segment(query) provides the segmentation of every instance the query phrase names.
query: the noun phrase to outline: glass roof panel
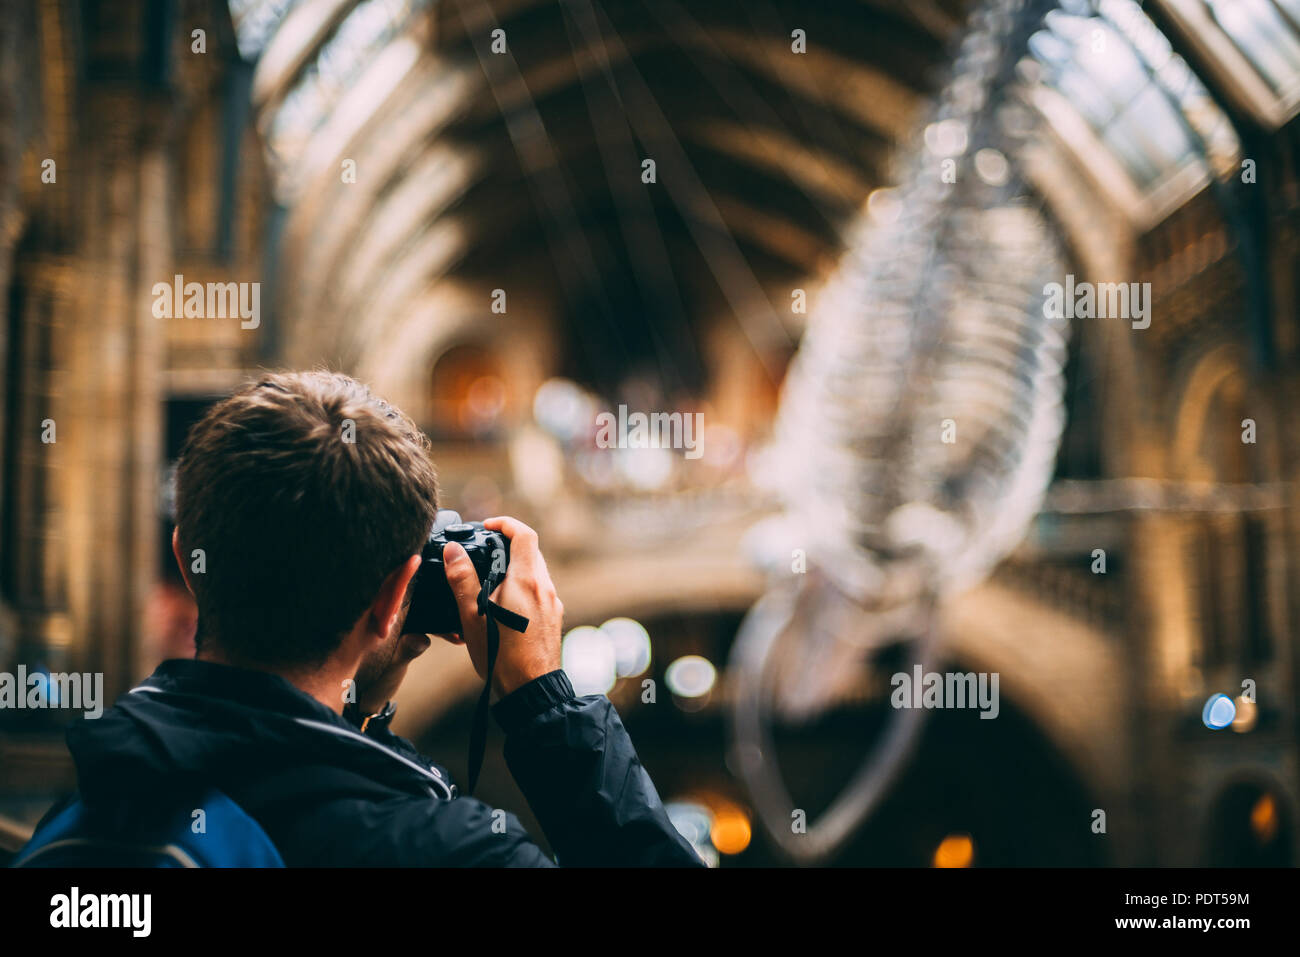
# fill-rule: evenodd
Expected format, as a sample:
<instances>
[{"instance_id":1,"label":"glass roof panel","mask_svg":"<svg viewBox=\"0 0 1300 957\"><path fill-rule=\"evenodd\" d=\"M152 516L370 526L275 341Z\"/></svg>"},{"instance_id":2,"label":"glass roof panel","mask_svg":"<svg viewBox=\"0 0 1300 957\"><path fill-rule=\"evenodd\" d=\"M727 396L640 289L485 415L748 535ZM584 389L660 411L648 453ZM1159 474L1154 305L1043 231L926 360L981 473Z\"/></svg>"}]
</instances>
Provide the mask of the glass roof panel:
<instances>
[{"instance_id":1,"label":"glass roof panel","mask_svg":"<svg viewBox=\"0 0 1300 957\"><path fill-rule=\"evenodd\" d=\"M1300 79L1300 43L1295 24L1272 0L1203 0L1214 19L1273 89L1279 93L1291 90ZM1284 5L1293 18L1300 11L1300 4L1293 1Z\"/></svg>"},{"instance_id":2,"label":"glass roof panel","mask_svg":"<svg viewBox=\"0 0 1300 957\"><path fill-rule=\"evenodd\" d=\"M1044 28L1030 39L1030 54L1043 65L1042 81L1054 87L1119 159L1136 186L1146 192L1188 163L1200 161L1198 138L1205 142L1210 167L1223 176L1239 159L1239 143L1230 123L1183 59L1174 53L1168 40L1132 0L1099 0L1095 16L1084 3L1071 5L1072 14L1054 10L1044 18Z\"/></svg>"},{"instance_id":3,"label":"glass roof panel","mask_svg":"<svg viewBox=\"0 0 1300 957\"><path fill-rule=\"evenodd\" d=\"M295 83L278 109L272 124L269 139L271 150L283 160L291 160L305 145L311 134L321 126L345 91L355 83L365 69L387 45L406 30L413 15L427 7L430 0L363 0L336 28Z\"/></svg>"}]
</instances>

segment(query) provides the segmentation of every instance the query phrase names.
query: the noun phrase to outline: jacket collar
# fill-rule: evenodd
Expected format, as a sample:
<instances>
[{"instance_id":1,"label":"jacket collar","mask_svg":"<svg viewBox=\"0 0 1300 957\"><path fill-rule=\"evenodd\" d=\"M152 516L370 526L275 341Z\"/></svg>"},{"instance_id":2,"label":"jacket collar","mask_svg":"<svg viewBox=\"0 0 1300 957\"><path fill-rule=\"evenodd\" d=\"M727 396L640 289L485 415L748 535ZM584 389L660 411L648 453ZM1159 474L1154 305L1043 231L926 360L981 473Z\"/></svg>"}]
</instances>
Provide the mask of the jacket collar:
<instances>
[{"instance_id":1,"label":"jacket collar","mask_svg":"<svg viewBox=\"0 0 1300 957\"><path fill-rule=\"evenodd\" d=\"M439 769L420 764L362 733L349 721L276 674L195 659L171 659L162 663L151 676L131 690L131 694L146 697L176 695L219 702L239 710L267 712L286 718L313 736L323 735L337 746L348 747L353 754L367 755L371 763L377 759L386 776L395 773L408 780L413 773L425 789L439 797L450 798L457 792Z\"/></svg>"},{"instance_id":2,"label":"jacket collar","mask_svg":"<svg viewBox=\"0 0 1300 957\"><path fill-rule=\"evenodd\" d=\"M199 696L227 701L244 706L277 712L289 717L302 717L328 721L346 727L352 727L341 715L326 707L279 675L268 672L195 659L170 659L161 663L141 685L156 691Z\"/></svg>"}]
</instances>

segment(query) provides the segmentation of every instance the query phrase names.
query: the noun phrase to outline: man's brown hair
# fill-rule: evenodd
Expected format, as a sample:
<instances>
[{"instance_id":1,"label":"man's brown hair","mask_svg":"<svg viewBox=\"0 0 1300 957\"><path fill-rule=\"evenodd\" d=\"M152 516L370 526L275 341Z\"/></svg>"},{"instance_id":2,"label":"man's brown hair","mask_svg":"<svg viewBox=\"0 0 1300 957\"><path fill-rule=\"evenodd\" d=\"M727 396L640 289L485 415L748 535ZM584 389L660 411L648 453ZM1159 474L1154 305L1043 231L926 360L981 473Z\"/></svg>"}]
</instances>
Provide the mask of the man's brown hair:
<instances>
[{"instance_id":1,"label":"man's brown hair","mask_svg":"<svg viewBox=\"0 0 1300 957\"><path fill-rule=\"evenodd\" d=\"M198 648L214 643L231 662L272 667L313 667L324 663L375 597L385 578L424 544L437 511L437 483L427 438L405 414L374 395L366 386L343 374L319 371L271 374L214 406L192 429L180 457L175 484L180 548L198 604ZM196 571L196 549L202 549L202 571Z\"/></svg>"}]
</instances>

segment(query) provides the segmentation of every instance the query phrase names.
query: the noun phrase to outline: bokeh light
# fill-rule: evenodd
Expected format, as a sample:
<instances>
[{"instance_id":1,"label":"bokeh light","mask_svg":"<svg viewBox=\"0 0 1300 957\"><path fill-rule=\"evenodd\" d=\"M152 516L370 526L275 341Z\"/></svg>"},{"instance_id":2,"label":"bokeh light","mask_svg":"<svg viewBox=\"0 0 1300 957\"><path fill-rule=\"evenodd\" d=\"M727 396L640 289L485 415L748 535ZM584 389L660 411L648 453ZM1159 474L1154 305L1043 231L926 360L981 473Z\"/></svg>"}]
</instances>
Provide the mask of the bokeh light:
<instances>
[{"instance_id":1,"label":"bokeh light","mask_svg":"<svg viewBox=\"0 0 1300 957\"><path fill-rule=\"evenodd\" d=\"M569 442L595 428L595 405L589 395L572 381L561 378L553 378L541 384L534 396L533 409L534 418L544 429L563 441Z\"/></svg>"},{"instance_id":2,"label":"bokeh light","mask_svg":"<svg viewBox=\"0 0 1300 957\"><path fill-rule=\"evenodd\" d=\"M974 843L969 834L951 834L944 838L937 847L933 856L933 866L937 868L966 868L972 865L974 858Z\"/></svg>"},{"instance_id":3,"label":"bokeh light","mask_svg":"<svg viewBox=\"0 0 1300 957\"><path fill-rule=\"evenodd\" d=\"M1257 800L1250 811L1250 823L1252 832L1261 845L1269 843L1277 836L1279 821L1277 802L1271 793L1264 793Z\"/></svg>"},{"instance_id":4,"label":"bokeh light","mask_svg":"<svg viewBox=\"0 0 1300 957\"><path fill-rule=\"evenodd\" d=\"M619 449L615 453L619 472L624 481L634 488L649 491L661 488L666 485L671 478L675 467L675 453L667 448L648 448Z\"/></svg>"},{"instance_id":5,"label":"bokeh light","mask_svg":"<svg viewBox=\"0 0 1300 957\"><path fill-rule=\"evenodd\" d=\"M1255 727L1258 719L1258 705L1251 699L1243 695L1236 698L1236 714L1231 723L1232 731L1239 733L1247 733Z\"/></svg>"},{"instance_id":6,"label":"bokeh light","mask_svg":"<svg viewBox=\"0 0 1300 957\"><path fill-rule=\"evenodd\" d=\"M1221 730L1232 724L1236 713L1236 708L1232 700L1226 694L1218 693L1213 695L1207 700L1202 712L1202 720L1205 726L1212 730Z\"/></svg>"},{"instance_id":7,"label":"bokeh light","mask_svg":"<svg viewBox=\"0 0 1300 957\"><path fill-rule=\"evenodd\" d=\"M673 694L683 699L700 699L709 694L716 681L717 673L713 664L700 655L686 655L675 660L668 667L665 673L665 682Z\"/></svg>"},{"instance_id":8,"label":"bokeh light","mask_svg":"<svg viewBox=\"0 0 1300 957\"><path fill-rule=\"evenodd\" d=\"M651 643L648 631L638 622L629 618L620 617L607 620L599 629L608 636L613 643L617 677L632 677L644 673L651 661Z\"/></svg>"},{"instance_id":9,"label":"bokeh light","mask_svg":"<svg viewBox=\"0 0 1300 957\"><path fill-rule=\"evenodd\" d=\"M710 833L711 842L722 855L736 855L745 851L751 842L752 834L752 826L749 815L738 805L728 803L715 810Z\"/></svg>"},{"instance_id":10,"label":"bokeh light","mask_svg":"<svg viewBox=\"0 0 1300 957\"><path fill-rule=\"evenodd\" d=\"M616 659L614 645L609 636L599 629L589 626L580 626L569 631L564 637L561 650L562 666L578 695L607 694L613 687L617 679Z\"/></svg>"},{"instance_id":11,"label":"bokeh light","mask_svg":"<svg viewBox=\"0 0 1300 957\"><path fill-rule=\"evenodd\" d=\"M713 813L708 807L697 802L680 800L665 803L665 810L670 821L678 831L691 845L696 852L709 867L718 867L720 861L718 852L712 843L711 832L713 824Z\"/></svg>"}]
</instances>

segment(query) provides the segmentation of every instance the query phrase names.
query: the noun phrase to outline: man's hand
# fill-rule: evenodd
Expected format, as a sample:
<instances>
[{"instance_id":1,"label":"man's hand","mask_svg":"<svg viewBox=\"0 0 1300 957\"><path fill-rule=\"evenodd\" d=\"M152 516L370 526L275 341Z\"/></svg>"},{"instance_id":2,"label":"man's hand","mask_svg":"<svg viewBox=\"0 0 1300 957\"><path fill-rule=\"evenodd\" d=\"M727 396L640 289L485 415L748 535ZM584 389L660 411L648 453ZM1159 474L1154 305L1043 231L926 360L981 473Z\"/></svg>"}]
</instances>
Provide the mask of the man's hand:
<instances>
[{"instance_id":1,"label":"man's hand","mask_svg":"<svg viewBox=\"0 0 1300 957\"><path fill-rule=\"evenodd\" d=\"M538 546L538 536L533 529L513 518L499 517L486 520L484 526L505 536L510 542L510 558L505 579L490 597L497 604L528 619L527 632L522 634L499 624L500 643L493 676L494 689L503 696L532 680L561 667L560 645L563 609ZM474 666L481 678L486 676L487 656L486 619L478 613L477 601L480 585L472 562L459 544L450 541L443 549L443 559L447 578L458 605L464 640Z\"/></svg>"}]
</instances>

